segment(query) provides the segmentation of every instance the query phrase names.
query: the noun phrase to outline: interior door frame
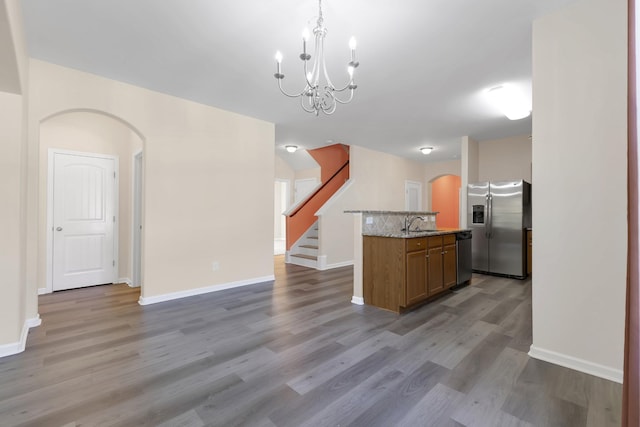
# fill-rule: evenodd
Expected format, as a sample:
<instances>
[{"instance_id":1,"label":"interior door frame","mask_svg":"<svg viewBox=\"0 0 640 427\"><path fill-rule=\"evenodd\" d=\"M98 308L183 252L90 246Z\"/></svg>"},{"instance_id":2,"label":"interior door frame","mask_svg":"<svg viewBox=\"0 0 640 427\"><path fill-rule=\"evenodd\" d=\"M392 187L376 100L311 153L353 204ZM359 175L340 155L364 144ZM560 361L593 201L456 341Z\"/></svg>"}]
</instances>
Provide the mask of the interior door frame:
<instances>
[{"instance_id":1,"label":"interior door frame","mask_svg":"<svg viewBox=\"0 0 640 427\"><path fill-rule=\"evenodd\" d=\"M47 202L46 209L47 213L46 230L46 277L45 288L39 290L39 294L53 293L53 213L54 172L54 158L56 154L71 155L113 160L114 162L115 179L113 196L114 198L114 212L116 219L113 229L114 259L116 264L113 270L113 283L116 283L118 279L119 261L118 257L119 253L119 243L118 239L119 233L119 161L118 156L96 153L81 152L77 151L49 148L48 153L47 188Z\"/></svg>"},{"instance_id":2,"label":"interior door frame","mask_svg":"<svg viewBox=\"0 0 640 427\"><path fill-rule=\"evenodd\" d=\"M275 178L274 183L278 183L285 184L285 194L283 195L285 203L285 209L281 212L280 216L283 216L283 213L287 211L291 207L292 203L291 196L292 191L291 186L291 180L283 178ZM286 240L286 221L283 221L285 224L283 232L285 241ZM274 233L274 240L275 238L275 231Z\"/></svg>"},{"instance_id":3,"label":"interior door frame","mask_svg":"<svg viewBox=\"0 0 640 427\"><path fill-rule=\"evenodd\" d=\"M144 183L144 157L143 150L134 152L132 157L131 180L132 190L131 211L132 215L131 222L132 226L131 245L131 280L130 287L141 287L143 278L142 258L143 248L143 217L144 211L143 207Z\"/></svg>"}]
</instances>

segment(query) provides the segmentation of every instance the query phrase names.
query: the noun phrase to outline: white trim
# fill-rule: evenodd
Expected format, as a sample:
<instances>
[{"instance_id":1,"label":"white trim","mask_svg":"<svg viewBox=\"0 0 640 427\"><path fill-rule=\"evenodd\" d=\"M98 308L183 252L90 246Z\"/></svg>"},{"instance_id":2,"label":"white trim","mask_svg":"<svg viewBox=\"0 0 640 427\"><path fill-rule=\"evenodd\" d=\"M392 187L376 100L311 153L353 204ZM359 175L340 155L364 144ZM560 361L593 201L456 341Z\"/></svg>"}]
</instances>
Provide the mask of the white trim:
<instances>
[{"instance_id":1,"label":"white trim","mask_svg":"<svg viewBox=\"0 0 640 427\"><path fill-rule=\"evenodd\" d=\"M226 283L222 284L199 288L147 297L140 296L138 303L141 305L148 305L193 296L209 293L245 286L274 281L276 276L270 275L261 277Z\"/></svg>"},{"instance_id":2,"label":"white trim","mask_svg":"<svg viewBox=\"0 0 640 427\"><path fill-rule=\"evenodd\" d=\"M129 278L125 277L120 277L116 283L122 283L126 284L130 287L134 287L132 284L132 280Z\"/></svg>"},{"instance_id":3,"label":"white trim","mask_svg":"<svg viewBox=\"0 0 640 427\"><path fill-rule=\"evenodd\" d=\"M358 305L364 305L364 299L365 298L361 297L352 296L351 303Z\"/></svg>"},{"instance_id":4,"label":"white trim","mask_svg":"<svg viewBox=\"0 0 640 427\"><path fill-rule=\"evenodd\" d=\"M119 214L119 181L120 177L119 168L119 159L117 155L113 155L75 151L53 148L48 148L48 155L47 186L46 225L46 272L45 293L53 293L53 189L54 182L53 175L54 155L59 154L72 155L114 160L114 171L116 175L114 186L114 214L117 218L113 228L114 259L115 265L112 272L112 280L115 280L118 275L119 263L119 225L120 221Z\"/></svg>"},{"instance_id":5,"label":"white trim","mask_svg":"<svg viewBox=\"0 0 640 427\"><path fill-rule=\"evenodd\" d=\"M0 358L20 353L24 351L26 347L26 342L28 334L29 329L33 327L39 326L41 322L39 315L36 315L36 318L26 319L23 325L19 341L12 343L0 345Z\"/></svg>"},{"instance_id":6,"label":"white trim","mask_svg":"<svg viewBox=\"0 0 640 427\"><path fill-rule=\"evenodd\" d=\"M39 315L40 314L36 314L36 317L28 319L25 321L25 325L29 328L31 328L39 326L42 324L42 320Z\"/></svg>"},{"instance_id":7,"label":"white trim","mask_svg":"<svg viewBox=\"0 0 640 427\"><path fill-rule=\"evenodd\" d=\"M142 281L142 233L140 232L139 248L136 247L136 237L139 230L143 230L142 223L143 223L144 179L144 154L142 149L132 153L131 176L130 182L131 186L131 228L131 272L132 280L126 283L131 287L141 287ZM135 269L137 264L136 257L136 249L139 249L140 259L140 267L138 283L133 284L133 279L136 279ZM140 192L137 191L136 180L139 171L140 175ZM140 224L136 223L137 206L140 211ZM138 158L140 158L140 170L138 171ZM137 231L136 226L141 227ZM138 198L139 204L135 203Z\"/></svg>"},{"instance_id":8,"label":"white trim","mask_svg":"<svg viewBox=\"0 0 640 427\"><path fill-rule=\"evenodd\" d=\"M51 291L49 291L46 287L44 288L38 288L38 295L42 295L51 293Z\"/></svg>"},{"instance_id":9,"label":"white trim","mask_svg":"<svg viewBox=\"0 0 640 427\"><path fill-rule=\"evenodd\" d=\"M318 255L317 257L316 268L319 270L326 270L327 264L327 255Z\"/></svg>"},{"instance_id":10,"label":"white trim","mask_svg":"<svg viewBox=\"0 0 640 427\"><path fill-rule=\"evenodd\" d=\"M351 266L354 264L352 260L330 264L327 264L327 255L320 255L318 256L317 265L317 269L320 270L328 270L347 266Z\"/></svg>"},{"instance_id":11,"label":"white trim","mask_svg":"<svg viewBox=\"0 0 640 427\"><path fill-rule=\"evenodd\" d=\"M340 198L343 194L347 190L353 185L354 181L350 177L318 210L315 214L316 216L320 216L324 214L335 201Z\"/></svg>"},{"instance_id":12,"label":"white trim","mask_svg":"<svg viewBox=\"0 0 640 427\"><path fill-rule=\"evenodd\" d=\"M536 347L532 345L528 354L530 357L582 372L619 383L623 383L623 371L575 357Z\"/></svg>"}]
</instances>

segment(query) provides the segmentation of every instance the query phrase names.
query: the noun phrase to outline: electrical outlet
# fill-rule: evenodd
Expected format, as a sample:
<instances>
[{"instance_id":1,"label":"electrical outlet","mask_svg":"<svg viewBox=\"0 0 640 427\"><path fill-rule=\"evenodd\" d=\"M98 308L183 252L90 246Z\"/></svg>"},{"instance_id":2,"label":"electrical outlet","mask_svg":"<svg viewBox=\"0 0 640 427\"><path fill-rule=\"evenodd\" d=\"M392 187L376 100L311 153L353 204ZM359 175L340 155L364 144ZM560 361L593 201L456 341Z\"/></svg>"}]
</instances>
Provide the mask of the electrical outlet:
<instances>
[{"instance_id":1,"label":"electrical outlet","mask_svg":"<svg viewBox=\"0 0 640 427\"><path fill-rule=\"evenodd\" d=\"M214 261L212 264L212 270L214 271L218 271L220 269L220 265L219 261Z\"/></svg>"},{"instance_id":2,"label":"electrical outlet","mask_svg":"<svg viewBox=\"0 0 640 427\"><path fill-rule=\"evenodd\" d=\"M370 217L366 217L366 224L369 225L373 224L373 217L369 216Z\"/></svg>"}]
</instances>

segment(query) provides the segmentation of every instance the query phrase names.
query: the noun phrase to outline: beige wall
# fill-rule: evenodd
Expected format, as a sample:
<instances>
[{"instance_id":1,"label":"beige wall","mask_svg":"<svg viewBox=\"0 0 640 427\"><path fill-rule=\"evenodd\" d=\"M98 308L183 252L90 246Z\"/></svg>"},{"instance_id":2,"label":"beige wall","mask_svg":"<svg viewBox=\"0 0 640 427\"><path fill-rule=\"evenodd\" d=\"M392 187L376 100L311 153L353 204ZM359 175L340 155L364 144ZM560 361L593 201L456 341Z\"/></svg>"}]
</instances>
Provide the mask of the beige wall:
<instances>
[{"instance_id":1,"label":"beige wall","mask_svg":"<svg viewBox=\"0 0 640 427\"><path fill-rule=\"evenodd\" d=\"M479 143L475 140L467 136L462 138L461 151L461 188L466 189L470 183L478 182L479 172L478 168L479 162ZM461 191L460 212L460 228L467 228L467 191Z\"/></svg>"},{"instance_id":2,"label":"beige wall","mask_svg":"<svg viewBox=\"0 0 640 427\"><path fill-rule=\"evenodd\" d=\"M291 182L295 179L295 172L291 166L284 160L279 156L275 154L275 177L279 179L285 179Z\"/></svg>"},{"instance_id":3,"label":"beige wall","mask_svg":"<svg viewBox=\"0 0 640 427\"><path fill-rule=\"evenodd\" d=\"M118 279L131 282L132 274L131 269L132 229L132 182L131 173L133 164L132 155L142 149L142 140L125 124L109 116L90 112L72 112L55 116L43 122L40 128L39 201L41 208L39 212L39 229L46 230L47 218L47 184L49 149L70 150L80 152L112 155L118 157L119 171L119 185L118 194L119 198L118 229L119 254L118 259ZM39 266L38 271L38 283L45 284L47 267L46 232L39 234L38 251Z\"/></svg>"},{"instance_id":4,"label":"beige wall","mask_svg":"<svg viewBox=\"0 0 640 427\"><path fill-rule=\"evenodd\" d=\"M321 181L321 167L316 168L297 170L294 172L295 180L310 179L315 179L319 184Z\"/></svg>"},{"instance_id":5,"label":"beige wall","mask_svg":"<svg viewBox=\"0 0 640 427\"><path fill-rule=\"evenodd\" d=\"M581 0L560 11L535 21L533 33L533 142L533 219L534 239L533 262L533 356L620 381L622 377L625 303L627 214L626 205L626 100L627 96L626 57L627 2L623 0Z\"/></svg>"},{"instance_id":6,"label":"beige wall","mask_svg":"<svg viewBox=\"0 0 640 427\"><path fill-rule=\"evenodd\" d=\"M268 279L273 275L274 128L273 124L40 61L31 60L30 143L36 149L30 155L31 166L37 171L40 121L59 112L79 109L100 111L119 118L138 131L144 140L145 192L143 278L142 296L147 300L167 294L192 292L198 288ZM36 253L30 253L33 265L41 265ZM30 189L36 200L40 190L36 185ZM213 261L219 264L219 270L213 270ZM35 289L29 289L30 294L35 296Z\"/></svg>"},{"instance_id":7,"label":"beige wall","mask_svg":"<svg viewBox=\"0 0 640 427\"><path fill-rule=\"evenodd\" d=\"M478 142L478 181L509 181L522 179L530 183L532 182L531 173L532 143L528 134L496 140L484 141Z\"/></svg>"},{"instance_id":8,"label":"beige wall","mask_svg":"<svg viewBox=\"0 0 640 427\"><path fill-rule=\"evenodd\" d=\"M294 194L293 189L295 178L295 171L286 161L276 154L275 157L275 176L276 180L282 180L286 181L289 189L288 194L287 207L291 206L294 201ZM286 238L286 227L280 217L282 213L280 206L274 203L274 236L277 238ZM274 196L275 198L274 202L279 201L281 196L276 188Z\"/></svg>"},{"instance_id":9,"label":"beige wall","mask_svg":"<svg viewBox=\"0 0 640 427\"><path fill-rule=\"evenodd\" d=\"M424 164L403 158L357 146L351 146L350 159L350 176L355 182L355 196L351 201L350 209L389 210L404 210L405 202L405 180L423 182L424 176Z\"/></svg>"},{"instance_id":10,"label":"beige wall","mask_svg":"<svg viewBox=\"0 0 640 427\"><path fill-rule=\"evenodd\" d=\"M0 188L0 198L2 205L0 212L0 223L2 227L0 234L0 275L1 279L0 292L0 355L12 354L21 351L25 342L28 325L34 325L35 315L30 323L26 308L26 264L25 260L26 240L26 227L24 217L26 209L26 130L27 62L20 9L18 0L0 0L0 34L3 38L0 42L0 89Z\"/></svg>"},{"instance_id":11,"label":"beige wall","mask_svg":"<svg viewBox=\"0 0 640 427\"><path fill-rule=\"evenodd\" d=\"M0 92L0 134L2 138L0 145L0 195L3 207L0 211L0 223L2 227L0 242L0 275L2 282L0 289L0 345L19 342L25 318L22 292L24 287L23 274L21 270L23 241L21 221L21 159L22 137L22 107L23 97L19 95Z\"/></svg>"},{"instance_id":12,"label":"beige wall","mask_svg":"<svg viewBox=\"0 0 640 427\"><path fill-rule=\"evenodd\" d=\"M344 210L404 210L405 202L405 180L423 182L424 188L424 164L384 153L352 145L350 149L350 178L352 182L350 187L334 198L326 208L321 210L319 233L320 233L320 257L326 257L326 266L339 265L353 261L354 253L353 228L353 219L351 214L343 214Z\"/></svg>"}]
</instances>

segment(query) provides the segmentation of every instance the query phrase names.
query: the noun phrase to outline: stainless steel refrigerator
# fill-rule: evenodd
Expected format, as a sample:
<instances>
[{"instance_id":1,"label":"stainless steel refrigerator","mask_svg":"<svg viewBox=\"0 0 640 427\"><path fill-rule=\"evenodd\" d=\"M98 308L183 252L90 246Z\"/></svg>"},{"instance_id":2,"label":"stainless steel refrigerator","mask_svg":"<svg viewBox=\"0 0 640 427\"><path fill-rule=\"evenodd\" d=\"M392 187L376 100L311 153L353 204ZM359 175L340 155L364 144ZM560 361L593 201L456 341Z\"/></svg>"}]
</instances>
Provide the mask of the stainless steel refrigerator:
<instances>
[{"instance_id":1,"label":"stainless steel refrigerator","mask_svg":"<svg viewBox=\"0 0 640 427\"><path fill-rule=\"evenodd\" d=\"M477 272L495 274L519 278L526 278L526 255L525 234L526 228L531 226L531 185L524 180L504 182L485 182L469 184L468 189L468 218L467 225L472 231L472 269Z\"/></svg>"}]
</instances>

